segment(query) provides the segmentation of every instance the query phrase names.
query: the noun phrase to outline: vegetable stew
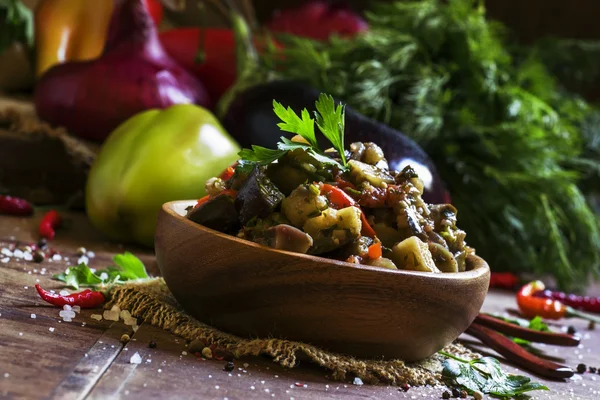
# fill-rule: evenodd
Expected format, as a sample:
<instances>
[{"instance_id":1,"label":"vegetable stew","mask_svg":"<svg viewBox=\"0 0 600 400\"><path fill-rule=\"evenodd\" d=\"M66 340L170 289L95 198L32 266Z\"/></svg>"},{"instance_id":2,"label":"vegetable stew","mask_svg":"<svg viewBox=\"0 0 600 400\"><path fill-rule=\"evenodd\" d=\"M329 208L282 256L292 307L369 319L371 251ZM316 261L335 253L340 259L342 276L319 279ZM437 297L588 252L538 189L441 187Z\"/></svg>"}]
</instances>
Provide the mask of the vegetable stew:
<instances>
[{"instance_id":1,"label":"vegetable stew","mask_svg":"<svg viewBox=\"0 0 600 400\"><path fill-rule=\"evenodd\" d=\"M283 137L276 150L256 146L240 151L240 160L221 175L206 181L207 195L187 210L186 218L210 228L273 248L390 269L401 269L439 273L465 271L466 256L475 252L465 242L466 233L457 227L457 211L451 204L428 204L422 199L423 183L409 164L400 171L390 170L382 149L373 142L354 142L346 150L343 145L344 105L336 106L330 96L322 95L317 102L316 125L334 147L321 151L316 144L314 129L315 122L305 109L300 116L274 101L274 110L284 123L279 124L280 129L297 134L291 140Z\"/></svg>"}]
</instances>

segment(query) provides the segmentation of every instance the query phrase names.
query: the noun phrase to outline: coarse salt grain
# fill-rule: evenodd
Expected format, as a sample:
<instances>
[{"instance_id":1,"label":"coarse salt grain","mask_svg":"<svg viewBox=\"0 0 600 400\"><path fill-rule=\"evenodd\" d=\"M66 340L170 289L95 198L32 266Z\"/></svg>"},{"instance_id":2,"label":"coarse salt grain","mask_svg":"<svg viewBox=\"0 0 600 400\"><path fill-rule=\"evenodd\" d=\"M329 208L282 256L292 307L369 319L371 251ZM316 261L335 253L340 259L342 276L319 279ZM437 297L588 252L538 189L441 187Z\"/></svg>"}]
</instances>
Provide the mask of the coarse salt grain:
<instances>
[{"instance_id":1,"label":"coarse salt grain","mask_svg":"<svg viewBox=\"0 0 600 400\"><path fill-rule=\"evenodd\" d=\"M136 352L130 359L130 363L133 364L141 364L142 360L142 359L138 352Z\"/></svg>"},{"instance_id":2,"label":"coarse salt grain","mask_svg":"<svg viewBox=\"0 0 600 400\"><path fill-rule=\"evenodd\" d=\"M62 260L62 256L59 254L55 254L52 256L52 260L56 261L60 261Z\"/></svg>"},{"instance_id":3,"label":"coarse salt grain","mask_svg":"<svg viewBox=\"0 0 600 400\"><path fill-rule=\"evenodd\" d=\"M90 257L90 259L95 257L95 253L92 251L88 251L86 254L89 259Z\"/></svg>"},{"instance_id":4,"label":"coarse salt grain","mask_svg":"<svg viewBox=\"0 0 600 400\"><path fill-rule=\"evenodd\" d=\"M71 311L72 309L72 307L70 305L66 304L63 306L63 310Z\"/></svg>"},{"instance_id":5,"label":"coarse salt grain","mask_svg":"<svg viewBox=\"0 0 600 400\"><path fill-rule=\"evenodd\" d=\"M36 319L36 314L31 314L31 316L29 316L33 319Z\"/></svg>"},{"instance_id":6,"label":"coarse salt grain","mask_svg":"<svg viewBox=\"0 0 600 400\"><path fill-rule=\"evenodd\" d=\"M24 286L24 289L28 289L29 287L28 286Z\"/></svg>"},{"instance_id":7,"label":"coarse salt grain","mask_svg":"<svg viewBox=\"0 0 600 400\"><path fill-rule=\"evenodd\" d=\"M4 374L4 378L7 378L11 375L7 372L5 373Z\"/></svg>"},{"instance_id":8,"label":"coarse salt grain","mask_svg":"<svg viewBox=\"0 0 600 400\"><path fill-rule=\"evenodd\" d=\"M93 314L89 317L95 320L100 321L102 320L102 315L98 314Z\"/></svg>"},{"instance_id":9,"label":"coarse salt grain","mask_svg":"<svg viewBox=\"0 0 600 400\"><path fill-rule=\"evenodd\" d=\"M11 251L7 248L2 248L2 251L1 249L0 254L4 255L8 257L9 257L13 256L13 252Z\"/></svg>"},{"instance_id":10,"label":"coarse salt grain","mask_svg":"<svg viewBox=\"0 0 600 400\"><path fill-rule=\"evenodd\" d=\"M83 264L87 265L89 262L89 258L85 256L78 257L77 264Z\"/></svg>"},{"instance_id":11,"label":"coarse salt grain","mask_svg":"<svg viewBox=\"0 0 600 400\"><path fill-rule=\"evenodd\" d=\"M102 281L106 281L109 277L107 273L106 272L102 272L99 277Z\"/></svg>"},{"instance_id":12,"label":"coarse salt grain","mask_svg":"<svg viewBox=\"0 0 600 400\"><path fill-rule=\"evenodd\" d=\"M76 305L72 307L72 310L77 313L80 313L81 309L81 307L77 305Z\"/></svg>"},{"instance_id":13,"label":"coarse salt grain","mask_svg":"<svg viewBox=\"0 0 600 400\"><path fill-rule=\"evenodd\" d=\"M20 336L23 336L23 333L21 332L20 331L18 335Z\"/></svg>"},{"instance_id":14,"label":"coarse salt grain","mask_svg":"<svg viewBox=\"0 0 600 400\"><path fill-rule=\"evenodd\" d=\"M16 258L23 258L25 253L22 251L18 249L17 249L13 252L13 256Z\"/></svg>"},{"instance_id":15,"label":"coarse salt grain","mask_svg":"<svg viewBox=\"0 0 600 400\"><path fill-rule=\"evenodd\" d=\"M125 320L132 317L129 311L127 310L122 310L120 313L120 318L124 320Z\"/></svg>"},{"instance_id":16,"label":"coarse salt grain","mask_svg":"<svg viewBox=\"0 0 600 400\"><path fill-rule=\"evenodd\" d=\"M10 260L10 258L6 257L4 259L3 257L0 261L0 262L4 263L8 263Z\"/></svg>"},{"instance_id":17,"label":"coarse salt grain","mask_svg":"<svg viewBox=\"0 0 600 400\"><path fill-rule=\"evenodd\" d=\"M50 332L54 332L55 328L54 327L50 327L49 330Z\"/></svg>"},{"instance_id":18,"label":"coarse salt grain","mask_svg":"<svg viewBox=\"0 0 600 400\"><path fill-rule=\"evenodd\" d=\"M354 381L353 382L354 385L358 385L359 386L363 385L363 381L359 377L355 377Z\"/></svg>"},{"instance_id":19,"label":"coarse salt grain","mask_svg":"<svg viewBox=\"0 0 600 400\"><path fill-rule=\"evenodd\" d=\"M26 261L32 261L33 259L33 257L31 253L24 253L23 259Z\"/></svg>"},{"instance_id":20,"label":"coarse salt grain","mask_svg":"<svg viewBox=\"0 0 600 400\"><path fill-rule=\"evenodd\" d=\"M59 293L59 295L63 296L67 296L71 294L69 292L65 290L61 290Z\"/></svg>"},{"instance_id":21,"label":"coarse salt grain","mask_svg":"<svg viewBox=\"0 0 600 400\"><path fill-rule=\"evenodd\" d=\"M109 310L105 310L102 315L105 320L115 321L119 321L119 313L114 311Z\"/></svg>"}]
</instances>

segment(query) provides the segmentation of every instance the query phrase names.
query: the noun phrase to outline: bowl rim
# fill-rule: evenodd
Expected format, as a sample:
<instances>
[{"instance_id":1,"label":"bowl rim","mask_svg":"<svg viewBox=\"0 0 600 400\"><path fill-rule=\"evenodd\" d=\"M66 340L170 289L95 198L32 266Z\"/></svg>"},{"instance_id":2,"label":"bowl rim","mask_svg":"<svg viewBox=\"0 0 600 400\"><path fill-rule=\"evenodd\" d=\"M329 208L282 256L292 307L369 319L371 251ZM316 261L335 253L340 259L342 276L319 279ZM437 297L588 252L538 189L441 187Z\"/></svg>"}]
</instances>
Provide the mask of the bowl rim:
<instances>
[{"instance_id":1,"label":"bowl rim","mask_svg":"<svg viewBox=\"0 0 600 400\"><path fill-rule=\"evenodd\" d=\"M226 240L232 241L242 245L249 246L265 251L273 252L289 256L298 257L310 261L332 264L339 267L352 268L361 270L377 272L392 275L423 277L434 279L443 280L449 279L456 280L470 280L482 277L487 273L491 272L489 265L483 258L477 255L468 255L466 259L471 261L473 268L468 271L437 273L399 269L395 270L360 264L356 264L328 258L289 251L270 248L251 241L227 234L207 227L186 218L175 209L176 205L194 205L198 200L175 200L163 203L161 210L187 225Z\"/></svg>"}]
</instances>

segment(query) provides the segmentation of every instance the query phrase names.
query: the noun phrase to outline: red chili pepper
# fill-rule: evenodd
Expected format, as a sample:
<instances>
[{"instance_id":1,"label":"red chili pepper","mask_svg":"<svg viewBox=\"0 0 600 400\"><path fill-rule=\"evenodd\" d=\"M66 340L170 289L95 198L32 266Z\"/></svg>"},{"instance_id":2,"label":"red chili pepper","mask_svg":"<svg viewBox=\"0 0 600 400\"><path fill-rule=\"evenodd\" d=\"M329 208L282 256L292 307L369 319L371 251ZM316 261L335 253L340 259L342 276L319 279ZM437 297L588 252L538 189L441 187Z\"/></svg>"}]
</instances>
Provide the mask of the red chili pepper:
<instances>
[{"instance_id":1,"label":"red chili pepper","mask_svg":"<svg viewBox=\"0 0 600 400\"><path fill-rule=\"evenodd\" d=\"M31 204L26 200L21 198L2 195L0 195L0 214L10 215L15 216L28 216L33 214L33 208Z\"/></svg>"},{"instance_id":2,"label":"red chili pepper","mask_svg":"<svg viewBox=\"0 0 600 400\"><path fill-rule=\"evenodd\" d=\"M82 292L70 294L65 296L49 292L41 288L40 284L36 284L35 286L41 298L47 302L56 306L63 307L64 305L79 306L83 309L86 308L97 308L105 302L105 297L101 292L88 289L82 291Z\"/></svg>"},{"instance_id":3,"label":"red chili pepper","mask_svg":"<svg viewBox=\"0 0 600 400\"><path fill-rule=\"evenodd\" d=\"M514 289L518 285L520 280L516 274L511 272L492 272L491 274L490 283L489 287L491 288Z\"/></svg>"},{"instance_id":4,"label":"red chili pepper","mask_svg":"<svg viewBox=\"0 0 600 400\"><path fill-rule=\"evenodd\" d=\"M533 293L533 296L543 298L556 300L560 301L564 304L579 310L595 313L600 313L600 297L595 297L583 296L572 294L568 294L564 292L547 290L541 290Z\"/></svg>"},{"instance_id":5,"label":"red chili pepper","mask_svg":"<svg viewBox=\"0 0 600 400\"><path fill-rule=\"evenodd\" d=\"M236 161L234 164L228 167L223 171L219 177L221 179L224 181L228 181L235 173L235 167L236 169L238 163Z\"/></svg>"},{"instance_id":6,"label":"red chili pepper","mask_svg":"<svg viewBox=\"0 0 600 400\"><path fill-rule=\"evenodd\" d=\"M557 320L563 318L576 317L600 323L600 318L576 310L568 306L557 300L535 297L534 293L546 289L542 281L533 281L523 286L517 294L517 303L522 314L529 318L533 318L537 316L544 318Z\"/></svg>"},{"instance_id":7,"label":"red chili pepper","mask_svg":"<svg viewBox=\"0 0 600 400\"><path fill-rule=\"evenodd\" d=\"M342 177L338 175L335 177L335 181L338 187L342 189L349 188L356 190L356 186L350 182L347 181L342 178Z\"/></svg>"},{"instance_id":8,"label":"red chili pepper","mask_svg":"<svg viewBox=\"0 0 600 400\"><path fill-rule=\"evenodd\" d=\"M376 234L375 232L368 222L364 213L360 207L356 203L356 201L340 188L329 184L320 184L320 194L327 196L333 207L337 209L355 206L361 211L361 215L362 227L361 234L375 239Z\"/></svg>"},{"instance_id":9,"label":"red chili pepper","mask_svg":"<svg viewBox=\"0 0 600 400\"><path fill-rule=\"evenodd\" d=\"M49 210L43 217L39 225L39 235L48 240L52 240L55 236L55 232L56 228L60 227L62 223L62 219L59 213L55 210Z\"/></svg>"}]
</instances>

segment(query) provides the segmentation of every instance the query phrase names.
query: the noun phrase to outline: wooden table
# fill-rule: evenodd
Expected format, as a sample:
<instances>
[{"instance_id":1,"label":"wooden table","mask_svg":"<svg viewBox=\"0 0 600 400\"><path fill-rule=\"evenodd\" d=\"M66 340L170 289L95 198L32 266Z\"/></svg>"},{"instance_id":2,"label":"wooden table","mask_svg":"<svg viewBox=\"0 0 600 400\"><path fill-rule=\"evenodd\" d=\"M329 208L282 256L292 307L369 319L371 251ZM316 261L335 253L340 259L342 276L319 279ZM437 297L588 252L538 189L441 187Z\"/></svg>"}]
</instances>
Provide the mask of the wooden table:
<instances>
[{"instance_id":1,"label":"wooden table","mask_svg":"<svg viewBox=\"0 0 600 400\"><path fill-rule=\"evenodd\" d=\"M327 371L306 364L292 370L285 370L267 359L251 358L237 361L233 372L224 372L224 362L213 360L204 361L186 353L185 341L171 334L143 323L135 333L121 322L97 321L89 317L98 310L82 310L72 322L63 322L59 316L59 309L48 305L40 300L33 285L38 282L47 289L61 289L60 282L51 279L52 274L62 271L77 260L76 250L81 246L97 255L90 260L90 267L106 267L114 254L128 250L142 258L151 274L157 276L159 272L151 251L109 242L91 227L82 213L67 214L70 226L60 231L51 245L61 253L62 260L37 263L12 258L7 262L0 261L0 398L5 399L200 398L228 399L269 398L295 399L352 398L441 398L443 388L411 388L407 393L390 386L361 386L327 380ZM554 346L536 346L551 356L564 358L564 363L575 368L579 362L600 367L600 330L589 330L585 322L571 319L571 323L583 337L580 348L562 348ZM552 391L532 393L535 398L564 399L600 399L600 375L587 373L564 382L544 382ZM30 218L0 217L0 249L16 242L20 245L37 242L36 225L42 215L40 211ZM485 303L483 311L500 312L515 307L513 295L492 290ZM130 364L130 358L137 352L142 356L142 364ZM124 332L130 334L132 340L124 346L119 340ZM464 336L466 343L478 344L472 337ZM151 341L156 343L156 348L148 348ZM517 371L507 364L505 370Z\"/></svg>"}]
</instances>

